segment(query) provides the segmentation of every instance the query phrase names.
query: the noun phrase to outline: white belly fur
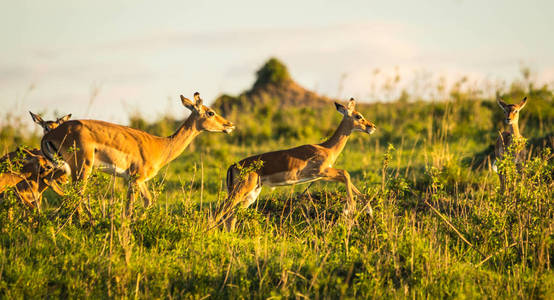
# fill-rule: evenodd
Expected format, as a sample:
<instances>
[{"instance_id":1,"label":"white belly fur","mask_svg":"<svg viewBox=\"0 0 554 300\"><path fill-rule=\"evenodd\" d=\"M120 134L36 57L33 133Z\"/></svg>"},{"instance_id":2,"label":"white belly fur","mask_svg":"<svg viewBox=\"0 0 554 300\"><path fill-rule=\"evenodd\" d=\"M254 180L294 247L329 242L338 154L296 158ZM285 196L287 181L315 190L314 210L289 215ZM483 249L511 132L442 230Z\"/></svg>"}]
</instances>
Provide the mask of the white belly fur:
<instances>
[{"instance_id":1,"label":"white belly fur","mask_svg":"<svg viewBox=\"0 0 554 300\"><path fill-rule=\"evenodd\" d=\"M291 179L279 182L271 181L270 180L264 181L262 178L262 183L271 187L276 186L283 186L296 184L307 183L319 180L322 178L320 177L308 177L310 178Z\"/></svg>"},{"instance_id":2,"label":"white belly fur","mask_svg":"<svg viewBox=\"0 0 554 300\"><path fill-rule=\"evenodd\" d=\"M109 163L96 159L94 163L94 167L98 168L101 171L110 174L114 174L118 176L127 178L128 176L126 170L119 168L113 164Z\"/></svg>"}]
</instances>

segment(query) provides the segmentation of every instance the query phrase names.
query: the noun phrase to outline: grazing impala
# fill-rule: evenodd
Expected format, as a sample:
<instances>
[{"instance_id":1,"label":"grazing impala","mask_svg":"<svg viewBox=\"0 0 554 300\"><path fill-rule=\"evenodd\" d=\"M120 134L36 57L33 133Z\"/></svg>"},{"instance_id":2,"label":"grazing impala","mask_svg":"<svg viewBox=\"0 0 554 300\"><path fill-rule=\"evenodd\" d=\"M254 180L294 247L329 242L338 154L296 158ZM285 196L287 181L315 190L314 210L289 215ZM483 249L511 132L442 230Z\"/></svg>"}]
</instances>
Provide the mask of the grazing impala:
<instances>
[{"instance_id":1,"label":"grazing impala","mask_svg":"<svg viewBox=\"0 0 554 300\"><path fill-rule=\"evenodd\" d=\"M506 104L499 96L496 101L505 114L505 121L509 126L508 130L501 133L496 142L495 149L495 154L496 158L493 166L493 170L498 173L501 185L500 192L504 194L505 186L505 179L503 174L497 170L496 162L503 157L504 153L514 140L521 138L523 138L519 131L518 120L519 122L519 112L527 104L527 96L518 104ZM521 164L524 159L525 151L523 150L518 150L514 158L517 165Z\"/></svg>"},{"instance_id":2,"label":"grazing impala","mask_svg":"<svg viewBox=\"0 0 554 300\"><path fill-rule=\"evenodd\" d=\"M335 102L336 109L343 115L343 119L334 134L326 141L320 144L309 144L290 149L260 154L246 158L230 166L227 172L227 183L228 197L219 210L214 220L216 226L222 222L229 221L232 228L234 220L228 219L234 207L239 204L245 208L251 205L256 199L261 191L262 185L275 186L281 186L299 183L304 183L321 180L341 182L345 184L348 197L348 208L353 209L355 205L352 193L361 194L351 181L349 173L345 170L337 169L332 167L346 144L350 135L354 130L372 134L376 128L374 124L364 118L360 113L355 110L355 99L350 99L347 107Z\"/></svg>"},{"instance_id":3,"label":"grazing impala","mask_svg":"<svg viewBox=\"0 0 554 300\"><path fill-rule=\"evenodd\" d=\"M53 168L52 164L43 157L39 149L28 150L21 148L0 158L0 168L2 169L0 173L0 193L4 192L7 188L14 188L15 194L22 202L31 208L40 207L43 192L50 187L59 195L65 194L59 185L68 181L65 170L58 168Z\"/></svg>"},{"instance_id":4,"label":"grazing impala","mask_svg":"<svg viewBox=\"0 0 554 300\"><path fill-rule=\"evenodd\" d=\"M18 150L11 152L0 158L0 167L2 170L0 173L0 193L4 192L7 188L14 187L16 196L25 204L32 208L39 206L41 201L43 192L50 186L58 195L63 195L63 192L59 185L67 181L66 172L62 169L55 169L50 162L45 159L42 155L40 149L27 150L23 148L18 149ZM33 120L43 128L44 134L70 119L71 114L65 116L54 121L44 121L40 116L30 112Z\"/></svg>"},{"instance_id":5,"label":"grazing impala","mask_svg":"<svg viewBox=\"0 0 554 300\"><path fill-rule=\"evenodd\" d=\"M97 120L83 120L69 121L45 135L41 142L41 149L46 157L53 161L58 154L69 167L73 181L83 180L85 185L93 167L97 168L101 171L123 177L129 184L127 199L127 212L133 203L137 187L146 206L150 206L151 196L145 183L155 176L159 169L179 156L195 137L203 131L230 133L235 127L231 122L218 115L211 109L203 105L199 93L195 93L193 102L181 95L182 104L191 111L191 114L177 130L174 134L168 137L158 137L136 129Z\"/></svg>"}]
</instances>

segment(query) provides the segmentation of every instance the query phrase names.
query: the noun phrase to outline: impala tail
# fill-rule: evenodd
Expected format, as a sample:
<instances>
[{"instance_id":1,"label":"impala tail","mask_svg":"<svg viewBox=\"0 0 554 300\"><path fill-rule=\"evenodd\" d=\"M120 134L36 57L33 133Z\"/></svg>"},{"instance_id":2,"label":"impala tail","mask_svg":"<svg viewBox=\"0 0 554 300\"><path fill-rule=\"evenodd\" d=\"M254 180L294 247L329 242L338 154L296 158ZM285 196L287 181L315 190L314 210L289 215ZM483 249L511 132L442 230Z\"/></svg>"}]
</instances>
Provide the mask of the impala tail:
<instances>
[{"instance_id":1,"label":"impala tail","mask_svg":"<svg viewBox=\"0 0 554 300\"><path fill-rule=\"evenodd\" d=\"M236 168L236 163L234 163L228 168L226 178L227 190L228 194L230 194L234 185L234 171Z\"/></svg>"}]
</instances>

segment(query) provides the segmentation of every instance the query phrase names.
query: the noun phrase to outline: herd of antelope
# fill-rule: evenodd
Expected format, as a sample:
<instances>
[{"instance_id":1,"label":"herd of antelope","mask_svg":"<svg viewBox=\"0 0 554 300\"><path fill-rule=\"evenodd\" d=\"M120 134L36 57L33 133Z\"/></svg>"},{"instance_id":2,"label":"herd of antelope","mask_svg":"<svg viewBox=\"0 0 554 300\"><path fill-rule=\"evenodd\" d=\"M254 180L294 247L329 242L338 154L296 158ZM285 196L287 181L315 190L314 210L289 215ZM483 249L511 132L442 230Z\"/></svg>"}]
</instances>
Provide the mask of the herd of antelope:
<instances>
[{"instance_id":1,"label":"herd of antelope","mask_svg":"<svg viewBox=\"0 0 554 300\"><path fill-rule=\"evenodd\" d=\"M97 120L70 120L71 114L53 121L45 121L38 115L31 113L34 122L41 126L44 132L40 149L20 148L0 158L0 193L12 187L17 197L30 208L40 208L42 195L46 189L51 188L59 195L65 195L60 185L69 182L69 177L74 182L82 182L81 196L92 170L96 169L123 178L128 184L126 208L122 211L128 214L132 212L134 200L138 189L146 207L151 205L152 198L146 184L164 166L179 156L197 135L203 131L231 133L236 127L233 123L220 116L213 110L202 103L199 93L195 93L192 101L180 95L182 104L192 112L175 133L168 137L158 137L140 130ZM360 191L353 185L349 173L345 170L332 167L345 146L352 132L358 131L370 134L375 132L376 126L355 109L355 100L351 98L346 106L335 102L336 110L344 116L337 129L329 139L319 144L308 144L293 148L254 155L231 165L227 172L227 198L219 208L212 221L216 226L224 223L233 228L235 221L233 211L238 206L245 208L254 203L261 191L263 184L272 187L312 182L319 180L342 182L346 186L347 200L345 210L347 214L356 208L353 194L361 195ZM495 147L495 159L500 159L513 141L521 136L518 126L519 113L526 103L526 97L518 104L506 104L501 98L497 98L498 105L502 108L509 130L501 133ZM499 173L502 193L505 185L503 175ZM521 155L516 155L515 160L520 161ZM372 213L371 207L368 203L368 212ZM496 162L493 167L496 172Z\"/></svg>"}]
</instances>

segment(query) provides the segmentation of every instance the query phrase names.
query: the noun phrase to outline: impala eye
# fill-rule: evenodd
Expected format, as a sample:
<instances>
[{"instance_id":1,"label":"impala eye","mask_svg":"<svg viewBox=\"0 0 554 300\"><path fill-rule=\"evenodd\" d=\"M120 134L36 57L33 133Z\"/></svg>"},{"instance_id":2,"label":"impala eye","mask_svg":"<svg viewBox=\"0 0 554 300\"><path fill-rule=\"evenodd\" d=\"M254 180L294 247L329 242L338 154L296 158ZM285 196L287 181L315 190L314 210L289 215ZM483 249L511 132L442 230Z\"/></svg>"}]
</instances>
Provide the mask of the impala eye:
<instances>
[{"instance_id":1,"label":"impala eye","mask_svg":"<svg viewBox=\"0 0 554 300\"><path fill-rule=\"evenodd\" d=\"M360 115L356 115L356 119L361 120L363 117Z\"/></svg>"},{"instance_id":2,"label":"impala eye","mask_svg":"<svg viewBox=\"0 0 554 300\"><path fill-rule=\"evenodd\" d=\"M207 113L208 117L212 117L216 114L212 111L208 111Z\"/></svg>"}]
</instances>

